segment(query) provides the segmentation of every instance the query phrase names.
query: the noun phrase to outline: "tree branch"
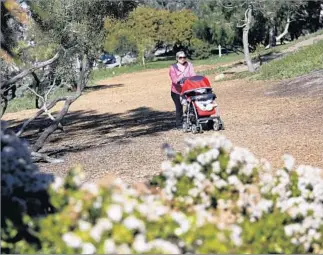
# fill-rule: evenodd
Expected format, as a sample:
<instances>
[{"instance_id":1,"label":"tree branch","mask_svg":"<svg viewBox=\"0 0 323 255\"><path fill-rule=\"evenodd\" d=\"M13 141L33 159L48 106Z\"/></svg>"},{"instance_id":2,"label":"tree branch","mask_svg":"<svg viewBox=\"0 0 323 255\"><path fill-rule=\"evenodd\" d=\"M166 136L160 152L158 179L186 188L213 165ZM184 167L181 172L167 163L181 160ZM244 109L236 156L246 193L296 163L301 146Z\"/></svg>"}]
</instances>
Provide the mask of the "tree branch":
<instances>
[{"instance_id":1,"label":"tree branch","mask_svg":"<svg viewBox=\"0 0 323 255\"><path fill-rule=\"evenodd\" d=\"M56 159L44 154L37 152L32 151L31 154L33 162L38 162L43 161L55 164L64 162L64 160L62 159Z\"/></svg>"},{"instance_id":2,"label":"tree branch","mask_svg":"<svg viewBox=\"0 0 323 255\"><path fill-rule=\"evenodd\" d=\"M44 62L38 64L34 66L23 71L17 75L7 81L6 81L2 84L1 85L1 90L7 87L7 86L17 82L19 80L30 74L36 70L44 67L51 64L56 61L59 57L59 53L55 53L57 54L52 58Z\"/></svg>"},{"instance_id":3,"label":"tree branch","mask_svg":"<svg viewBox=\"0 0 323 255\"><path fill-rule=\"evenodd\" d=\"M16 134L17 136L21 136L25 129L31 122L37 118L46 111L45 110L43 107L34 115L34 116L30 118L26 121L25 121L20 129ZM49 110L55 106L58 102L63 101L65 101L69 98L67 97L61 97L54 100L47 106L47 110Z\"/></svg>"},{"instance_id":4,"label":"tree branch","mask_svg":"<svg viewBox=\"0 0 323 255\"><path fill-rule=\"evenodd\" d=\"M246 26L248 24L243 24L241 25L237 24L238 29L239 28L242 28Z\"/></svg>"}]
</instances>

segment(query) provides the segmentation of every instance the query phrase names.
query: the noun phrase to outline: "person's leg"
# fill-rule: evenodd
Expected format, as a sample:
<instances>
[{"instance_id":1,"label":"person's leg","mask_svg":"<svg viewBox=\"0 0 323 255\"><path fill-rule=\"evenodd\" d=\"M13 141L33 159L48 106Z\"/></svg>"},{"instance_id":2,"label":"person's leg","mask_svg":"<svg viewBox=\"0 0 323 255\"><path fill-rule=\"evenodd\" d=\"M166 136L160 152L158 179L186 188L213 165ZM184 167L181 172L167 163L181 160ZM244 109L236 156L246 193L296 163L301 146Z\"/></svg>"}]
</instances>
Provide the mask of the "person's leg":
<instances>
[{"instance_id":1,"label":"person's leg","mask_svg":"<svg viewBox=\"0 0 323 255\"><path fill-rule=\"evenodd\" d=\"M179 127L180 127L182 123L183 113L183 109L180 99L180 95L173 92L171 92L171 96L174 102L176 110L176 126Z\"/></svg>"}]
</instances>

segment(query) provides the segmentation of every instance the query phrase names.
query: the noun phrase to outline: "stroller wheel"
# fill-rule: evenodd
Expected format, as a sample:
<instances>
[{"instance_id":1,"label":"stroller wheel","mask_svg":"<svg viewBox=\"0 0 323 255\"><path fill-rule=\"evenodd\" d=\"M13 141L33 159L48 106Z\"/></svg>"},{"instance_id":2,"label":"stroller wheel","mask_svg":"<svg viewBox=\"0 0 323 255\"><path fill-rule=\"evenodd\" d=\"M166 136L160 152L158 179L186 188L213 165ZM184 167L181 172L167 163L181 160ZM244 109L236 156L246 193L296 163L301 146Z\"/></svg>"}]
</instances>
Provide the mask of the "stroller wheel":
<instances>
[{"instance_id":1,"label":"stroller wheel","mask_svg":"<svg viewBox=\"0 0 323 255\"><path fill-rule=\"evenodd\" d=\"M199 128L196 124L192 124L191 129L193 134L197 134L199 132Z\"/></svg>"},{"instance_id":2,"label":"stroller wheel","mask_svg":"<svg viewBox=\"0 0 323 255\"><path fill-rule=\"evenodd\" d=\"M213 128L215 131L219 131L221 128L221 124L219 119L217 118L213 120Z\"/></svg>"},{"instance_id":3,"label":"stroller wheel","mask_svg":"<svg viewBox=\"0 0 323 255\"><path fill-rule=\"evenodd\" d=\"M221 118L220 121L220 128L221 130L225 130L224 123Z\"/></svg>"},{"instance_id":4,"label":"stroller wheel","mask_svg":"<svg viewBox=\"0 0 323 255\"><path fill-rule=\"evenodd\" d=\"M202 124L199 124L198 127L200 133L203 133L203 129Z\"/></svg>"},{"instance_id":5,"label":"stroller wheel","mask_svg":"<svg viewBox=\"0 0 323 255\"><path fill-rule=\"evenodd\" d=\"M185 131L185 133L189 131L189 126L187 122L183 122L182 126L183 130L184 133Z\"/></svg>"}]
</instances>

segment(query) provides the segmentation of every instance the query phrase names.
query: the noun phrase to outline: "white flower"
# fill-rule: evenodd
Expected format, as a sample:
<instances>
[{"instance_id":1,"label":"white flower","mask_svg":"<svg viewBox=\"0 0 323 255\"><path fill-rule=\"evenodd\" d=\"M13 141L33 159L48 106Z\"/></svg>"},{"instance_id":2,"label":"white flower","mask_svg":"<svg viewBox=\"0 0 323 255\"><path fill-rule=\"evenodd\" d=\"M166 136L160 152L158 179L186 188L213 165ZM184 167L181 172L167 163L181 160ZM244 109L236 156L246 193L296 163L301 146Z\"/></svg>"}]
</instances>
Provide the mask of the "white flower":
<instances>
[{"instance_id":1,"label":"white flower","mask_svg":"<svg viewBox=\"0 0 323 255\"><path fill-rule=\"evenodd\" d=\"M159 205L154 208L155 210L156 215L159 216L165 215L169 210L169 208L167 206Z\"/></svg>"},{"instance_id":2,"label":"white flower","mask_svg":"<svg viewBox=\"0 0 323 255\"><path fill-rule=\"evenodd\" d=\"M116 253L121 254L131 254L131 251L128 245L126 244L121 244L123 245L118 246L116 250Z\"/></svg>"},{"instance_id":3,"label":"white flower","mask_svg":"<svg viewBox=\"0 0 323 255\"><path fill-rule=\"evenodd\" d=\"M79 248L81 246L82 242L81 238L76 235L76 234L69 232L64 234L63 233L62 239L66 244L68 247L75 248Z\"/></svg>"},{"instance_id":4,"label":"white flower","mask_svg":"<svg viewBox=\"0 0 323 255\"><path fill-rule=\"evenodd\" d=\"M170 161L164 161L163 163L162 161L161 168L163 171L171 171L172 167L172 166Z\"/></svg>"},{"instance_id":5,"label":"white flower","mask_svg":"<svg viewBox=\"0 0 323 255\"><path fill-rule=\"evenodd\" d=\"M102 234L103 230L100 228L102 227L96 226L92 228L90 232L90 236L97 242L99 242L101 239Z\"/></svg>"},{"instance_id":6,"label":"white flower","mask_svg":"<svg viewBox=\"0 0 323 255\"><path fill-rule=\"evenodd\" d=\"M189 222L186 218L185 214L184 214L180 212L172 212L171 215L172 218L178 223L180 227L179 228L175 230L175 234L180 235L187 232L188 231L190 227L190 223Z\"/></svg>"},{"instance_id":7,"label":"white flower","mask_svg":"<svg viewBox=\"0 0 323 255\"><path fill-rule=\"evenodd\" d=\"M84 183L81 188L81 190L83 190L87 191L93 195L96 196L99 194L99 189L97 185L93 183Z\"/></svg>"},{"instance_id":8,"label":"white flower","mask_svg":"<svg viewBox=\"0 0 323 255\"><path fill-rule=\"evenodd\" d=\"M216 160L219 154L219 152L216 148L212 149L206 152L199 155L198 154L197 160L201 165L205 165L211 163L211 161L215 160L215 158Z\"/></svg>"},{"instance_id":9,"label":"white flower","mask_svg":"<svg viewBox=\"0 0 323 255\"><path fill-rule=\"evenodd\" d=\"M72 181L76 184L74 185L80 186L84 180L85 178L85 176L83 172L79 172L73 177Z\"/></svg>"},{"instance_id":10,"label":"white flower","mask_svg":"<svg viewBox=\"0 0 323 255\"><path fill-rule=\"evenodd\" d=\"M82 249L81 253L84 254L95 254L96 250L95 246L93 244L89 243L86 243L82 244Z\"/></svg>"},{"instance_id":11,"label":"white flower","mask_svg":"<svg viewBox=\"0 0 323 255\"><path fill-rule=\"evenodd\" d=\"M178 246L175 245L168 241L167 241L160 239L156 239L148 243L149 247L152 249L154 249L162 252L166 254L181 254L181 251Z\"/></svg>"},{"instance_id":12,"label":"white flower","mask_svg":"<svg viewBox=\"0 0 323 255\"><path fill-rule=\"evenodd\" d=\"M129 214L132 213L135 207L136 203L134 200L131 200L127 201L124 205L124 211Z\"/></svg>"},{"instance_id":13,"label":"white flower","mask_svg":"<svg viewBox=\"0 0 323 255\"><path fill-rule=\"evenodd\" d=\"M218 180L214 182L216 183L214 183L215 185L218 189L222 189L222 188L227 186L228 184L225 180L221 179Z\"/></svg>"},{"instance_id":14,"label":"white flower","mask_svg":"<svg viewBox=\"0 0 323 255\"><path fill-rule=\"evenodd\" d=\"M183 164L179 165L175 165L172 169L173 170L171 170L176 177L181 177L183 174L185 170L185 165Z\"/></svg>"},{"instance_id":15,"label":"white flower","mask_svg":"<svg viewBox=\"0 0 323 255\"><path fill-rule=\"evenodd\" d=\"M284 161L285 168L289 171L291 171L294 166L295 162L295 160L292 156L288 154L284 154L282 158Z\"/></svg>"},{"instance_id":16,"label":"white flower","mask_svg":"<svg viewBox=\"0 0 323 255\"><path fill-rule=\"evenodd\" d=\"M241 236L242 231L241 227L240 227L236 225L232 225L232 229L231 238L233 243L237 246L238 246L242 245L242 241Z\"/></svg>"},{"instance_id":17,"label":"white flower","mask_svg":"<svg viewBox=\"0 0 323 255\"><path fill-rule=\"evenodd\" d=\"M114 241L111 239L106 239L104 242L104 253L108 254L112 254L116 252L116 247Z\"/></svg>"},{"instance_id":18,"label":"white flower","mask_svg":"<svg viewBox=\"0 0 323 255\"><path fill-rule=\"evenodd\" d=\"M126 202L125 199L126 198L122 195L117 193L113 193L115 194L112 194L111 198L113 202L123 204Z\"/></svg>"},{"instance_id":19,"label":"white flower","mask_svg":"<svg viewBox=\"0 0 323 255\"><path fill-rule=\"evenodd\" d=\"M232 175L228 177L228 183L231 185L236 186L234 187L239 188L243 185L239 179L236 175Z\"/></svg>"},{"instance_id":20,"label":"white flower","mask_svg":"<svg viewBox=\"0 0 323 255\"><path fill-rule=\"evenodd\" d=\"M240 170L240 172L246 176L251 176L251 175L253 172L253 170L255 166L254 164L250 164L248 163L247 165L243 166Z\"/></svg>"},{"instance_id":21,"label":"white flower","mask_svg":"<svg viewBox=\"0 0 323 255\"><path fill-rule=\"evenodd\" d=\"M110 205L107 211L107 214L110 219L115 222L119 222L122 218L123 213L122 208L121 206L116 204L111 204L113 205Z\"/></svg>"},{"instance_id":22,"label":"white flower","mask_svg":"<svg viewBox=\"0 0 323 255\"><path fill-rule=\"evenodd\" d=\"M145 237L142 235L137 235L135 238L134 242L133 242L132 246L135 251L139 253L143 253L149 251L149 247L150 248L146 241L145 242Z\"/></svg>"},{"instance_id":23,"label":"white flower","mask_svg":"<svg viewBox=\"0 0 323 255\"><path fill-rule=\"evenodd\" d=\"M191 178L197 175L201 170L201 165L195 162L194 163L186 166L185 173L187 177Z\"/></svg>"},{"instance_id":24,"label":"white flower","mask_svg":"<svg viewBox=\"0 0 323 255\"><path fill-rule=\"evenodd\" d=\"M126 227L127 228L130 230L137 230L135 229L142 231L140 232L144 232L145 231L145 227L144 222L138 219L134 216L128 216L123 222L123 223Z\"/></svg>"},{"instance_id":25,"label":"white flower","mask_svg":"<svg viewBox=\"0 0 323 255\"><path fill-rule=\"evenodd\" d=\"M220 167L220 163L221 162L217 161L213 163L212 164L212 168L213 172L217 174L220 173L221 169Z\"/></svg>"},{"instance_id":26,"label":"white flower","mask_svg":"<svg viewBox=\"0 0 323 255\"><path fill-rule=\"evenodd\" d=\"M83 220L79 220L78 222L80 230L82 231L86 231L90 229L91 228L91 224L88 222Z\"/></svg>"},{"instance_id":27,"label":"white flower","mask_svg":"<svg viewBox=\"0 0 323 255\"><path fill-rule=\"evenodd\" d=\"M197 197L199 193L199 190L197 188L193 188L189 190L188 193L189 195L193 197Z\"/></svg>"},{"instance_id":28,"label":"white flower","mask_svg":"<svg viewBox=\"0 0 323 255\"><path fill-rule=\"evenodd\" d=\"M54 183L51 184L51 187L56 191L57 191L63 186L64 182L63 178L56 176L58 177L55 177Z\"/></svg>"},{"instance_id":29,"label":"white flower","mask_svg":"<svg viewBox=\"0 0 323 255\"><path fill-rule=\"evenodd\" d=\"M104 218L100 218L95 225L91 230L90 232L90 236L96 241L99 242L101 239L102 235L104 231L111 230L113 226L111 222L108 219Z\"/></svg>"}]
</instances>

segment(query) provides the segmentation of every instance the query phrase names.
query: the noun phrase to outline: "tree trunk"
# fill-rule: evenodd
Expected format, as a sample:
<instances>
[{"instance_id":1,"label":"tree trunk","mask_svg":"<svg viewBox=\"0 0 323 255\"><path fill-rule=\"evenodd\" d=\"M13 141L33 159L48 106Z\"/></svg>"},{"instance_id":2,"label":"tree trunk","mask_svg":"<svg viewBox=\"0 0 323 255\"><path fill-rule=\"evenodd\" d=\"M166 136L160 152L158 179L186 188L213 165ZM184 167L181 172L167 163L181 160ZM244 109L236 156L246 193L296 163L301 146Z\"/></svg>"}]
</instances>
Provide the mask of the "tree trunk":
<instances>
[{"instance_id":1,"label":"tree trunk","mask_svg":"<svg viewBox=\"0 0 323 255\"><path fill-rule=\"evenodd\" d=\"M276 37L276 42L278 42L288 33L289 27L291 21L289 15L287 18L287 22L285 26L284 30L281 34Z\"/></svg>"},{"instance_id":2,"label":"tree trunk","mask_svg":"<svg viewBox=\"0 0 323 255\"><path fill-rule=\"evenodd\" d=\"M32 75L34 79L33 88L36 92L36 93L41 94L40 87L40 81L35 72L32 72L31 75ZM39 98L40 97L36 96L35 101L35 106L38 110L39 109L43 106L39 104Z\"/></svg>"},{"instance_id":3,"label":"tree trunk","mask_svg":"<svg viewBox=\"0 0 323 255\"><path fill-rule=\"evenodd\" d=\"M145 52L143 52L142 57L142 62L144 68L146 66L145 59Z\"/></svg>"},{"instance_id":4,"label":"tree trunk","mask_svg":"<svg viewBox=\"0 0 323 255\"><path fill-rule=\"evenodd\" d=\"M249 25L245 27L244 26L243 33L243 43L244 51L245 61L248 67L248 71L250 72L254 72L255 70L251 60L249 49L248 36L249 29Z\"/></svg>"},{"instance_id":5,"label":"tree trunk","mask_svg":"<svg viewBox=\"0 0 323 255\"><path fill-rule=\"evenodd\" d=\"M67 98L65 102L64 106L56 117L54 122L48 127L47 127L41 135L37 140L35 144L32 146L32 150L36 152L38 152L43 146L48 137L58 128L60 123L65 116L68 112L70 105L74 102L80 97L85 86L85 78L87 66L87 57L84 53L83 57L80 73L79 79L77 85L76 94L73 96Z\"/></svg>"},{"instance_id":6,"label":"tree trunk","mask_svg":"<svg viewBox=\"0 0 323 255\"><path fill-rule=\"evenodd\" d=\"M25 121L20 129L16 134L17 136L21 136L27 126L34 120L38 117L45 112L44 105L34 116ZM47 110L48 110L52 109L58 102L62 101L66 101L67 99L67 97L62 97L54 100L49 104L48 103Z\"/></svg>"},{"instance_id":7,"label":"tree trunk","mask_svg":"<svg viewBox=\"0 0 323 255\"><path fill-rule=\"evenodd\" d=\"M275 41L274 36L274 28L271 24L270 26L269 31L269 48L275 47L274 46L274 39Z\"/></svg>"},{"instance_id":8,"label":"tree trunk","mask_svg":"<svg viewBox=\"0 0 323 255\"><path fill-rule=\"evenodd\" d=\"M47 128L44 131L41 135L37 140L36 142L32 147L33 151L38 152L43 146L48 137L58 128L59 124L63 118L64 118L68 111L70 106L81 94L79 91L75 96L71 97L66 100L63 108L60 112L56 117L54 122Z\"/></svg>"},{"instance_id":9,"label":"tree trunk","mask_svg":"<svg viewBox=\"0 0 323 255\"><path fill-rule=\"evenodd\" d=\"M2 106L1 109L2 107L1 114L1 119L2 117L6 111L8 104L8 100L6 96L2 95L1 96L1 102Z\"/></svg>"},{"instance_id":10,"label":"tree trunk","mask_svg":"<svg viewBox=\"0 0 323 255\"><path fill-rule=\"evenodd\" d=\"M252 17L252 7L253 6L249 5L247 11L246 9L245 18L245 23L243 29L243 43L244 51L245 61L248 67L248 71L250 72L254 72L255 70L251 60L249 49L248 35L250 27L250 25Z\"/></svg>"}]
</instances>

